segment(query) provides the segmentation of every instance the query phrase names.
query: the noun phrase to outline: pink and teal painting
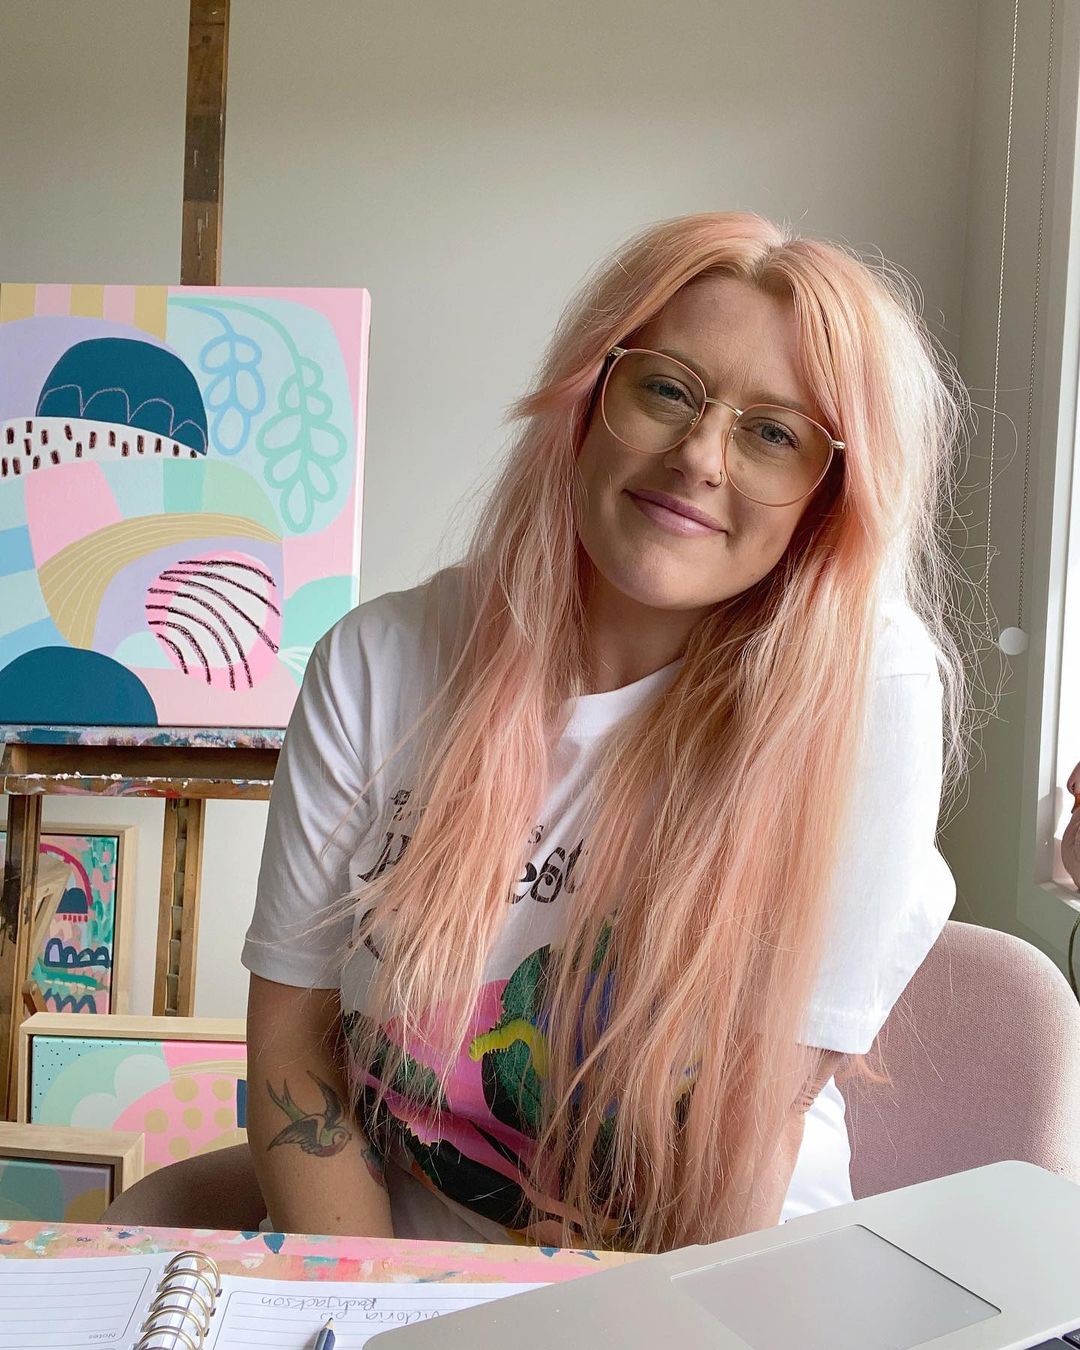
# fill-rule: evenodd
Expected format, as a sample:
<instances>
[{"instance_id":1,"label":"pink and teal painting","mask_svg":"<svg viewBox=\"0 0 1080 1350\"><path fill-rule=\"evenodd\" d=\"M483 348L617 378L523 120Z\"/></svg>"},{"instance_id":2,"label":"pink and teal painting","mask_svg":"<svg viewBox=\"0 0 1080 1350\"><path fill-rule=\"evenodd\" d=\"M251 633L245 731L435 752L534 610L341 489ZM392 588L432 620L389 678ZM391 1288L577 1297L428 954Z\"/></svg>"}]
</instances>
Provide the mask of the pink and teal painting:
<instances>
[{"instance_id":1,"label":"pink and teal painting","mask_svg":"<svg viewBox=\"0 0 1080 1350\"><path fill-rule=\"evenodd\" d=\"M34 946L30 976L41 993L47 1012L106 1013L117 1011L115 958L117 945L118 889L117 868L119 837L105 833L100 835L44 834L40 842L40 854L59 863L67 874L61 888L42 902L49 911L35 915L31 931ZM0 829L0 870L5 857L6 833Z\"/></svg>"},{"instance_id":2,"label":"pink and teal painting","mask_svg":"<svg viewBox=\"0 0 1080 1350\"><path fill-rule=\"evenodd\" d=\"M295 289L3 284L0 288L0 679L0 722L44 726L124 726L274 728L285 726L313 643L357 601L370 298L364 289Z\"/></svg>"},{"instance_id":3,"label":"pink and teal painting","mask_svg":"<svg viewBox=\"0 0 1080 1350\"><path fill-rule=\"evenodd\" d=\"M246 1047L243 1043L112 1039L108 1037L43 1035L31 1036L29 1122L145 1133L145 1170L149 1172L174 1161L246 1141Z\"/></svg>"},{"instance_id":4,"label":"pink and teal painting","mask_svg":"<svg viewBox=\"0 0 1080 1350\"><path fill-rule=\"evenodd\" d=\"M112 1198L112 1168L104 1164L0 1157L0 1219L48 1222L97 1223Z\"/></svg>"}]
</instances>

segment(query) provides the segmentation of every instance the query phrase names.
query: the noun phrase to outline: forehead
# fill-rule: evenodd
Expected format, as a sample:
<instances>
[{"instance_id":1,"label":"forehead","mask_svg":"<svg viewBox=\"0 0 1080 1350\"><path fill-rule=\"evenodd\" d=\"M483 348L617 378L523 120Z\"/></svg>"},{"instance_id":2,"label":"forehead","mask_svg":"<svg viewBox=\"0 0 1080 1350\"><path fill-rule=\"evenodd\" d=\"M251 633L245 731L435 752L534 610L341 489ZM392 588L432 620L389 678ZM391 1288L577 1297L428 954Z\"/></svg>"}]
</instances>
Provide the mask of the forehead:
<instances>
[{"instance_id":1,"label":"forehead","mask_svg":"<svg viewBox=\"0 0 1080 1350\"><path fill-rule=\"evenodd\" d=\"M791 297L772 294L732 277L707 277L691 283L675 294L661 312L638 332L636 343L692 357L704 375L708 393L741 405L767 394L783 403L802 404L814 411L817 405L803 375L798 327Z\"/></svg>"}]
</instances>

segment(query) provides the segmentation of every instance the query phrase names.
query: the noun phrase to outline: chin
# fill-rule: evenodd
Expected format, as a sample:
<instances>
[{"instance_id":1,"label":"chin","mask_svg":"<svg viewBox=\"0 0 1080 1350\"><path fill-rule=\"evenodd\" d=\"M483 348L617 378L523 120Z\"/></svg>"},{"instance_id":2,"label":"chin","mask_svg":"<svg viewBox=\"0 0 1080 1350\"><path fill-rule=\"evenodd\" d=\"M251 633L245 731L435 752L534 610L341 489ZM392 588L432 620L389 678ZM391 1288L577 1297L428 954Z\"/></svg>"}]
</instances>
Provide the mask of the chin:
<instances>
[{"instance_id":1,"label":"chin","mask_svg":"<svg viewBox=\"0 0 1080 1350\"><path fill-rule=\"evenodd\" d=\"M688 611L706 608L726 597L722 593L715 596L695 592L686 573L688 569L668 555L658 559L647 555L605 557L593 566L607 585L638 606L659 611Z\"/></svg>"}]
</instances>

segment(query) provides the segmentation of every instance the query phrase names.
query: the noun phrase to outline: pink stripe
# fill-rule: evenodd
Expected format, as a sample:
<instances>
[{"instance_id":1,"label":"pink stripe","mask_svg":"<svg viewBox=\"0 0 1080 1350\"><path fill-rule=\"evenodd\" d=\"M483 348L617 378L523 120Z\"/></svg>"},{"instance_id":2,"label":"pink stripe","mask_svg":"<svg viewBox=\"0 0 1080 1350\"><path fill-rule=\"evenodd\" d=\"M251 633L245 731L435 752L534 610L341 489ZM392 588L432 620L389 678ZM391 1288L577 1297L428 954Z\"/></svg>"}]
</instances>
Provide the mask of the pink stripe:
<instances>
[{"instance_id":1,"label":"pink stripe","mask_svg":"<svg viewBox=\"0 0 1080 1350\"><path fill-rule=\"evenodd\" d=\"M45 472L32 474L25 479L25 518L31 534L35 564L38 568L73 542L120 521L122 517L100 464L85 461L59 465Z\"/></svg>"},{"instance_id":2,"label":"pink stripe","mask_svg":"<svg viewBox=\"0 0 1080 1350\"><path fill-rule=\"evenodd\" d=\"M35 314L41 316L64 316L70 314L71 286L62 284L38 284L35 289Z\"/></svg>"},{"instance_id":3,"label":"pink stripe","mask_svg":"<svg viewBox=\"0 0 1080 1350\"><path fill-rule=\"evenodd\" d=\"M108 285L104 287L103 317L111 321L129 324L134 323L136 288L132 285Z\"/></svg>"}]
</instances>

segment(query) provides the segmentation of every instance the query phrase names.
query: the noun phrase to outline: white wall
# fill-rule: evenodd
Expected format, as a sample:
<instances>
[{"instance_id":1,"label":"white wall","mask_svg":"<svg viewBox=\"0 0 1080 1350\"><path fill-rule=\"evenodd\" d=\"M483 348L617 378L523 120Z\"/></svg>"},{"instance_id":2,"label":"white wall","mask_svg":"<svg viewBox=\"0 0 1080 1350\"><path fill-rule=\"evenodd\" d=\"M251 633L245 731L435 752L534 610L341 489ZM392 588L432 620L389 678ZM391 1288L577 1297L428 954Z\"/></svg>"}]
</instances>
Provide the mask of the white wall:
<instances>
[{"instance_id":1,"label":"white wall","mask_svg":"<svg viewBox=\"0 0 1080 1350\"><path fill-rule=\"evenodd\" d=\"M504 441L503 410L524 389L565 298L602 254L648 222L685 212L738 207L793 219L801 228L881 251L919 278L932 324L954 348L961 319L977 0L743 0L723 5L706 0L547 0L524 7L486 0L407 0L344 4L337 0L233 0L226 165L223 280L235 284L365 284L374 298L361 596L411 584L453 551L452 510L470 520L477 487ZM186 0L0 0L0 276L14 280L175 280L178 271ZM264 814L259 805L210 804L197 1008L208 1015L242 1012L245 983L236 958L253 891ZM134 1009L149 1008L160 804L49 800L46 820L112 818L141 824Z\"/></svg>"},{"instance_id":2,"label":"white wall","mask_svg":"<svg viewBox=\"0 0 1080 1350\"><path fill-rule=\"evenodd\" d=\"M969 775L966 807L945 830L942 843L958 884L958 914L1024 936L1064 966L1069 932L1078 915L1039 882L1039 815L1053 819L1051 765L1039 756L1055 742L1057 636L1051 615L1059 613L1061 568L1051 563L1055 487L1067 498L1073 447L1057 428L1059 392L1075 386L1076 313L1065 313L1066 266L1072 232L1073 270L1079 265L1072 184L1077 143L1077 48L1080 41L1080 7L1075 0L1057 0L1054 24L1054 64L1041 257L1038 250L1051 7L1048 0L1023 3L1017 41L1000 346L997 334L1013 13L1012 0L982 0L977 36L973 150L969 180L960 357L962 374L982 407L964 485L971 572L984 573L994 367L998 366L998 410L992 499L990 597L1001 627L1017 624L1022 538L1026 532L1024 627L1031 637L1028 652L1006 663L1004 691ZM1022 522L1037 265L1040 283L1035 392L1031 405L1031 444L1026 531ZM1002 665L994 652L984 665L986 680L996 682ZM1063 348L1072 352L1073 371L1062 370Z\"/></svg>"}]
</instances>

